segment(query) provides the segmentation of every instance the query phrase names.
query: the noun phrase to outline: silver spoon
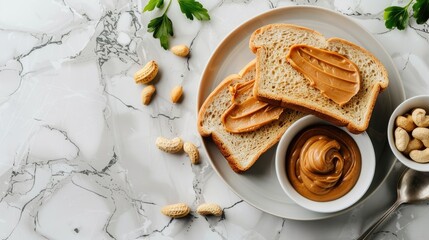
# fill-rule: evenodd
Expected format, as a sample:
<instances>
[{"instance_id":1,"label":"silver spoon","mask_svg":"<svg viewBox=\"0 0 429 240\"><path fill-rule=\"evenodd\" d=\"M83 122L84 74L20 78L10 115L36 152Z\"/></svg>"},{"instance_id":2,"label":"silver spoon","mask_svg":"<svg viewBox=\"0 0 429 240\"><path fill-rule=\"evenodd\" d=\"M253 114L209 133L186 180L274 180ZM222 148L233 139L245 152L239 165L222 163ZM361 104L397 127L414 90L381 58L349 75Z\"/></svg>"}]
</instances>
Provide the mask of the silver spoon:
<instances>
[{"instance_id":1,"label":"silver spoon","mask_svg":"<svg viewBox=\"0 0 429 240\"><path fill-rule=\"evenodd\" d=\"M397 186L397 199L395 203L381 216L379 220L374 223L371 227L360 236L357 240L363 240L368 238L376 228L380 226L390 215L393 212L403 203L414 203L422 201L429 200L429 172L420 172L410 169L406 169L401 176Z\"/></svg>"}]
</instances>

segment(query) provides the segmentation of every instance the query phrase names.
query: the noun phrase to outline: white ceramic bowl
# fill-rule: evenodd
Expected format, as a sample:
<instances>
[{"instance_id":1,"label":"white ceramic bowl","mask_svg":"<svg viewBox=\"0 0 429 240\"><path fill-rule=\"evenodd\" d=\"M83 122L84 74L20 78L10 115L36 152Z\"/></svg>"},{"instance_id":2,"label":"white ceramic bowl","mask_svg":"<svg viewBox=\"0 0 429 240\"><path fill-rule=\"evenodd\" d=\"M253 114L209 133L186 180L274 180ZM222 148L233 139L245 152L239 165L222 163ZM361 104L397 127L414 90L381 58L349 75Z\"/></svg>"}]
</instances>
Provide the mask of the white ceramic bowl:
<instances>
[{"instance_id":1,"label":"white ceramic bowl","mask_svg":"<svg viewBox=\"0 0 429 240\"><path fill-rule=\"evenodd\" d=\"M403 115L407 113L411 110L415 108L422 108L426 110L427 114L429 114L429 95L419 95L421 96L416 96L408 99L403 102L395 109L390 118L388 123L387 132L388 139L389 145L396 158L406 166L415 170L420 171L429 172L429 163L419 163L414 161L407 156L397 150L394 141L394 136L395 120L397 116Z\"/></svg>"},{"instance_id":2,"label":"white ceramic bowl","mask_svg":"<svg viewBox=\"0 0 429 240\"><path fill-rule=\"evenodd\" d=\"M281 186L288 196L299 205L312 211L324 213L335 212L346 209L358 201L365 193L368 189L372 181L375 170L375 155L372 143L367 133L358 134L358 135L349 133L345 128L339 128L351 136L357 144L360 150L362 161L360 175L354 187L347 193L343 196L337 199L331 201L321 202L311 200L303 196L297 192L288 180L286 169L286 155L288 147L293 138L302 130L313 125L324 124L333 125L325 121L312 115L309 115L297 121L289 127L282 137L277 147L275 161L276 173Z\"/></svg>"}]
</instances>

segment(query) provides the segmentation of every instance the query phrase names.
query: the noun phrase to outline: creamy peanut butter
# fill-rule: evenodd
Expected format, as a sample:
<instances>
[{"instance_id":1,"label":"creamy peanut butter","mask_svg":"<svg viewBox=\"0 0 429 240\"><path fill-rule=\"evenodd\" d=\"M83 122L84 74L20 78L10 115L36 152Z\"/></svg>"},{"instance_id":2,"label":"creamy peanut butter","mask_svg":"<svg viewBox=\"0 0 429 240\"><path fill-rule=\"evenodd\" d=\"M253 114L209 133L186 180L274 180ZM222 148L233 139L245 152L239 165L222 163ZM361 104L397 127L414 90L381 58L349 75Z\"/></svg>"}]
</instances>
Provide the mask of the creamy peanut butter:
<instances>
[{"instance_id":1,"label":"creamy peanut butter","mask_svg":"<svg viewBox=\"0 0 429 240\"><path fill-rule=\"evenodd\" d=\"M273 106L257 100L253 95L251 91L255 80L252 80L244 83L240 83L230 87L232 105L222 114L221 119L223 125L226 131L233 133L240 133L253 131L273 121L278 119L283 111L283 108ZM247 95L248 97L241 101L237 101L240 98Z\"/></svg>"},{"instance_id":2,"label":"creamy peanut butter","mask_svg":"<svg viewBox=\"0 0 429 240\"><path fill-rule=\"evenodd\" d=\"M360 88L361 78L358 67L351 61L347 58L335 52L321 49L306 45L299 44L292 46L286 58L293 68L294 68L301 73L310 81L310 85L318 89L326 97L332 100L341 106L347 103L351 98L357 94Z\"/></svg>"},{"instance_id":3,"label":"creamy peanut butter","mask_svg":"<svg viewBox=\"0 0 429 240\"><path fill-rule=\"evenodd\" d=\"M345 132L335 127L326 125L320 125L306 129L294 138L288 150L286 158L287 164L286 170L289 180L294 188L302 195L307 198L316 201L330 201L341 197L351 190L357 181L361 170L361 157L359 149L354 140Z\"/></svg>"}]
</instances>

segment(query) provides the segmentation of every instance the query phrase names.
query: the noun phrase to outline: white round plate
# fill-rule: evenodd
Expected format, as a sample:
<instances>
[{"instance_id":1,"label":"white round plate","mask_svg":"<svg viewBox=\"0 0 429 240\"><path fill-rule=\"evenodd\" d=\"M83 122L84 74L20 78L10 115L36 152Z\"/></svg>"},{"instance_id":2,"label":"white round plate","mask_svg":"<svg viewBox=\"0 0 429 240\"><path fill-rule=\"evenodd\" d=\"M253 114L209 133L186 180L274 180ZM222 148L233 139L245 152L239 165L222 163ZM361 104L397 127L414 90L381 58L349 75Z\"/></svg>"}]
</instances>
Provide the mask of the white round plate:
<instances>
[{"instance_id":1,"label":"white round plate","mask_svg":"<svg viewBox=\"0 0 429 240\"><path fill-rule=\"evenodd\" d=\"M244 23L229 34L220 44L212 55L203 74L200 84L197 105L198 110L213 89L227 76L238 72L256 56L249 50L248 43L251 34L258 28L271 23L291 23L315 29L326 37L341 37L365 48L374 54L385 66L389 75L389 87L379 96L367 131L373 143L377 161L374 178L369 189L363 198L355 206L370 196L385 179L394 165L395 159L387 143L386 128L389 117L393 111L405 98L404 89L399 75L389 55L370 33L351 19L338 13L323 8L302 6L295 6L275 9L260 15ZM277 180L274 161L276 145L261 156L259 160L246 173L238 174L232 171L227 162L210 138L203 138L203 146L207 152L212 166L217 173L238 196L250 204L263 211L284 218L299 220L309 220L322 219L343 213L348 209L334 213L317 213L306 209L296 204L285 194Z\"/></svg>"}]
</instances>

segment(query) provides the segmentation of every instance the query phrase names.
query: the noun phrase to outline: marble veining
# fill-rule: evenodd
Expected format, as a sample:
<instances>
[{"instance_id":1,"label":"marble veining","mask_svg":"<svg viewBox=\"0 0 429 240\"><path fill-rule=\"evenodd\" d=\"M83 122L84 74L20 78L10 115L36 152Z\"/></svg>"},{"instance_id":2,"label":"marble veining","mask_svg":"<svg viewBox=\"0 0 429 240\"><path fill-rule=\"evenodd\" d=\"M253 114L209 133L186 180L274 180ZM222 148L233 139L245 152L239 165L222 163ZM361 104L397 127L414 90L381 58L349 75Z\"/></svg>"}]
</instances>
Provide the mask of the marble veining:
<instances>
[{"instance_id":1,"label":"marble veining","mask_svg":"<svg viewBox=\"0 0 429 240\"><path fill-rule=\"evenodd\" d=\"M402 166L398 164L386 183L365 203L340 216L318 221L295 221L276 217L258 210L235 195L212 169L206 154L201 152L201 165L191 165L185 154L170 155L157 150L153 142L157 136L178 136L195 143L201 149L201 142L195 127L196 117L196 95L201 74L211 54L223 38L237 26L256 15L275 8L297 5L311 5L332 9L355 20L364 26L381 42L392 57L403 80L407 96L427 94L429 87L427 76L429 69L429 24L418 25L412 20L407 31L385 30L382 16L384 8L404 1L282 0L235 0L201 1L209 11L212 19L207 22L189 21L180 12L174 1L168 14L174 23L175 36L170 40L170 44L186 43L191 49L191 56L181 59L164 50L146 29L148 21L161 12L141 13L147 1L129 0L67 0L23 1L5 0L0 3L0 132L0 239L354 239L393 201L395 180ZM414 206L405 206L396 211L387 224L374 234L374 239L424 239L427 219L427 203ZM134 83L133 74L151 59L158 60L161 71L156 80L157 91L150 106L140 104L140 92L142 88ZM159 213L161 206L183 201L192 207L191 215L184 219L171 219ZM225 211L221 217L202 217L195 212L196 207L203 202L217 202ZM181 104L169 103L169 90L180 83L186 90Z\"/></svg>"}]
</instances>

